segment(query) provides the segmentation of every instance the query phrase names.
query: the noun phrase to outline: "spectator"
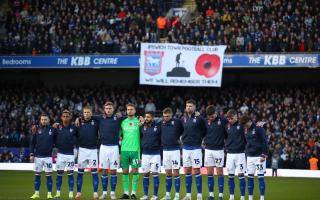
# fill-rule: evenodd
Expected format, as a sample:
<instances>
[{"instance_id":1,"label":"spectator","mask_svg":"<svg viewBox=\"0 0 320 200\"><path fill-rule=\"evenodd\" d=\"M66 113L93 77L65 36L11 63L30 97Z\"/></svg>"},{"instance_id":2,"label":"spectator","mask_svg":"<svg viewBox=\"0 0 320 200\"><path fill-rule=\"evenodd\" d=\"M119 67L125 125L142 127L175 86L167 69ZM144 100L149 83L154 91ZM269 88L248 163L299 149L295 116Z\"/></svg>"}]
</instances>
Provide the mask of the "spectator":
<instances>
[{"instance_id":1,"label":"spectator","mask_svg":"<svg viewBox=\"0 0 320 200\"><path fill-rule=\"evenodd\" d=\"M166 29L165 31L167 23L167 22L166 18L162 15L160 15L157 19L157 26L159 33L159 37L161 38L166 36Z\"/></svg>"},{"instance_id":2,"label":"spectator","mask_svg":"<svg viewBox=\"0 0 320 200\"><path fill-rule=\"evenodd\" d=\"M272 176L277 176L277 171L279 167L279 159L280 161L279 155L275 152L272 157L271 160Z\"/></svg>"},{"instance_id":3,"label":"spectator","mask_svg":"<svg viewBox=\"0 0 320 200\"><path fill-rule=\"evenodd\" d=\"M307 169L307 160L303 154L303 153L304 152L300 151L298 156L299 157L295 158L294 163L294 168L297 169Z\"/></svg>"},{"instance_id":4,"label":"spectator","mask_svg":"<svg viewBox=\"0 0 320 200\"><path fill-rule=\"evenodd\" d=\"M12 152L11 152L7 150L5 150L2 156L2 162L4 162L8 163L9 161L9 163L13 161L13 156Z\"/></svg>"},{"instance_id":5,"label":"spectator","mask_svg":"<svg viewBox=\"0 0 320 200\"><path fill-rule=\"evenodd\" d=\"M156 107L151 98L148 100L148 102L145 107L145 112L151 112L149 111L153 112L156 112Z\"/></svg>"},{"instance_id":6,"label":"spectator","mask_svg":"<svg viewBox=\"0 0 320 200\"><path fill-rule=\"evenodd\" d=\"M214 11L210 5L206 11L206 17L210 18L214 16Z\"/></svg>"},{"instance_id":7,"label":"spectator","mask_svg":"<svg viewBox=\"0 0 320 200\"><path fill-rule=\"evenodd\" d=\"M231 16L228 10L226 12L222 17L222 21L225 23L230 23L231 21Z\"/></svg>"},{"instance_id":8,"label":"spectator","mask_svg":"<svg viewBox=\"0 0 320 200\"><path fill-rule=\"evenodd\" d=\"M319 161L317 157L313 154L309 160L310 171L311 170L318 170L319 168Z\"/></svg>"}]
</instances>

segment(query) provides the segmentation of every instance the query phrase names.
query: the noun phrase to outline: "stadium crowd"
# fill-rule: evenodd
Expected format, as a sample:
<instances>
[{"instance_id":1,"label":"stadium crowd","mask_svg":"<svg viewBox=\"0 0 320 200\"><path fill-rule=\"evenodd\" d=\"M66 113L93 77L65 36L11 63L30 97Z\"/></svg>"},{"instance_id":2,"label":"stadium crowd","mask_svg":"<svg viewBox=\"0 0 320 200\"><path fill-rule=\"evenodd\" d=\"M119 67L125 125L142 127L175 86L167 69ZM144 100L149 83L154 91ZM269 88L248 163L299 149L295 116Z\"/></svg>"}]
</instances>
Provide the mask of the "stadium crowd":
<instances>
[{"instance_id":1,"label":"stadium crowd","mask_svg":"<svg viewBox=\"0 0 320 200\"><path fill-rule=\"evenodd\" d=\"M51 1L37 0L14 0L9 2L10 8L7 13L0 12L0 26L4 34L0 42L0 51L5 54L64 54L105 53L138 53L140 49L140 42L160 42L160 33L166 42L200 45L213 45L224 44L228 45L227 52L303 52L320 51L320 37L319 33L320 21L319 1L249 0L239 0L235 1L227 0L196 0L197 14L187 23L183 23L177 16L167 19L162 16L166 11L162 5L167 1L144 1L140 0L122 1L110 0L106 1L94 0L73 1L69 0L55 0Z\"/></svg>"},{"instance_id":2,"label":"stadium crowd","mask_svg":"<svg viewBox=\"0 0 320 200\"><path fill-rule=\"evenodd\" d=\"M129 102L135 103L138 115L142 115L147 111L156 111L159 117L163 108L170 106L175 112L175 117L179 118L183 115L185 100L192 98L197 101L197 110L205 116L205 106L214 105L220 114L224 115L229 108L236 108L240 115L249 112L255 121L264 121L269 144L269 151L268 164L271 165L271 160L274 156L279 162L279 168L308 168L308 160L313 154L319 157L320 153L320 99L318 86L305 86L273 88L269 86L248 86L226 87L222 90L202 89L193 89L169 88L162 90L156 87L138 87L129 89L111 88L103 84L78 88L67 87L63 88L51 88L31 86L26 86L19 84L11 85L3 82L0 97L0 141L1 147L28 147L31 125L37 122L41 113L46 112L50 116L51 122L58 121L62 110L69 109L75 118L80 115L82 108L86 105L91 105L95 114L102 113L102 105L107 101L113 101L118 112L125 114L125 105ZM9 151L1 155L1 162L14 162L14 156ZM19 154L15 160L19 163Z\"/></svg>"}]
</instances>

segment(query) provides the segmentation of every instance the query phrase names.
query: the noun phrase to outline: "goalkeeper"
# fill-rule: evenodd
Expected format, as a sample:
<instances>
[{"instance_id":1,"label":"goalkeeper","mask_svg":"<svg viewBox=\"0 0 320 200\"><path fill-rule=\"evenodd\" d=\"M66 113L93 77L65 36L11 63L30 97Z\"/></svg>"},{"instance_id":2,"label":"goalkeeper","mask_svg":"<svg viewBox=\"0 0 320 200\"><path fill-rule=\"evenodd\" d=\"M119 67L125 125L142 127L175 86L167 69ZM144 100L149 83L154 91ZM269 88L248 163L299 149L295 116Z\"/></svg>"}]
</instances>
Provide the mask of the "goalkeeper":
<instances>
[{"instance_id":1,"label":"goalkeeper","mask_svg":"<svg viewBox=\"0 0 320 200\"><path fill-rule=\"evenodd\" d=\"M122 137L121 148L121 158L120 162L123 172L122 178L124 193L121 198L122 199L137 199L136 194L138 186L139 174L138 170L140 166L140 123L139 119L135 117L136 110L134 104L129 103L126 107L127 111L127 119L123 120L121 124L121 132ZM130 164L132 169L133 174L132 181L132 189L131 196L129 196L129 168Z\"/></svg>"}]
</instances>

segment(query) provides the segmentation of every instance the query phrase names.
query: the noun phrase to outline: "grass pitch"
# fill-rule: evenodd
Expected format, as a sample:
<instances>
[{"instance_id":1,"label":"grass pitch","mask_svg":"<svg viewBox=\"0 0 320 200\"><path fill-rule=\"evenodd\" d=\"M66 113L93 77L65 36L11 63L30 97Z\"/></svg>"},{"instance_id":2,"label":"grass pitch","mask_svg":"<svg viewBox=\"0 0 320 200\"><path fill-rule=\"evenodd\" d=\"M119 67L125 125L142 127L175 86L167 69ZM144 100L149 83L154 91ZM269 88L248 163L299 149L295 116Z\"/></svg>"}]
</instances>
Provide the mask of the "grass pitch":
<instances>
[{"instance_id":1,"label":"grass pitch","mask_svg":"<svg viewBox=\"0 0 320 200\"><path fill-rule=\"evenodd\" d=\"M308 178L293 178L271 177L266 177L266 191L265 200L320 200L319 190L320 192L320 179ZM3 200L7 199L14 200L25 200L30 198L34 191L34 187L33 183L34 177L34 173L30 171L0 171L0 199ZM92 199L93 188L92 185L92 178L90 173L85 173L82 194L82 199L87 200ZM68 185L66 173L63 178L63 183L61 193L61 199L68 199ZM161 174L160 178L159 197L161 198L165 193L165 176ZM40 195L41 199L46 199L46 182L44 174L42 177ZM122 177L120 173L118 176L118 182L116 192L118 198L123 193L122 186ZM203 199L206 199L208 194L207 183L207 177L203 175ZM139 199L143 194L143 175L140 175L139 186L137 195ZM186 191L185 190L184 177L182 174L180 197L184 197ZM259 200L259 191L258 182L256 178L255 185L254 199ZM227 184L227 177L225 177L225 182L224 199L227 200L229 196ZM237 178L236 179L236 187L235 192L236 199L239 199L239 190ZM153 180L151 177L150 181L149 196L151 197L153 190ZM195 184L193 184L192 193L192 199L196 199L196 191ZM55 172L53 178L53 190L52 194L55 195ZM215 196L218 196L217 189L217 178L215 178ZM100 180L99 191L99 195L101 195L101 180ZM173 189L171 193L173 198L175 192L173 184ZM74 191L76 191L76 179L75 182L75 186ZM108 185L110 189L110 184L108 184Z\"/></svg>"}]
</instances>

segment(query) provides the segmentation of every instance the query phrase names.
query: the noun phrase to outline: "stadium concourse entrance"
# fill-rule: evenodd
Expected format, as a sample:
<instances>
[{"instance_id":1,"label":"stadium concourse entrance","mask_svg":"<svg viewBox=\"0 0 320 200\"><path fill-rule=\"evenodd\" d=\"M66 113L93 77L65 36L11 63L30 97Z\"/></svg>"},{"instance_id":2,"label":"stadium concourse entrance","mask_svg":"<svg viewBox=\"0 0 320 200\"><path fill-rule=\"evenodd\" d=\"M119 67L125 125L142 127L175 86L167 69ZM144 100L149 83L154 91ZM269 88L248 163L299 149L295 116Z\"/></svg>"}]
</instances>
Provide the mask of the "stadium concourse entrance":
<instances>
[{"instance_id":1,"label":"stadium concourse entrance","mask_svg":"<svg viewBox=\"0 0 320 200\"><path fill-rule=\"evenodd\" d=\"M0 71L0 82L2 86L14 84L28 86L37 86L53 87L57 86L59 87L70 86L74 87L86 85L91 85L104 84L111 87L132 88L139 86L139 69L47 69L49 70L41 69L9 69ZM286 85L290 86L295 86L311 84L313 85L320 82L320 68L280 69L224 69L223 74L223 83L221 88L246 84L255 85L269 85L275 87Z\"/></svg>"}]
</instances>

